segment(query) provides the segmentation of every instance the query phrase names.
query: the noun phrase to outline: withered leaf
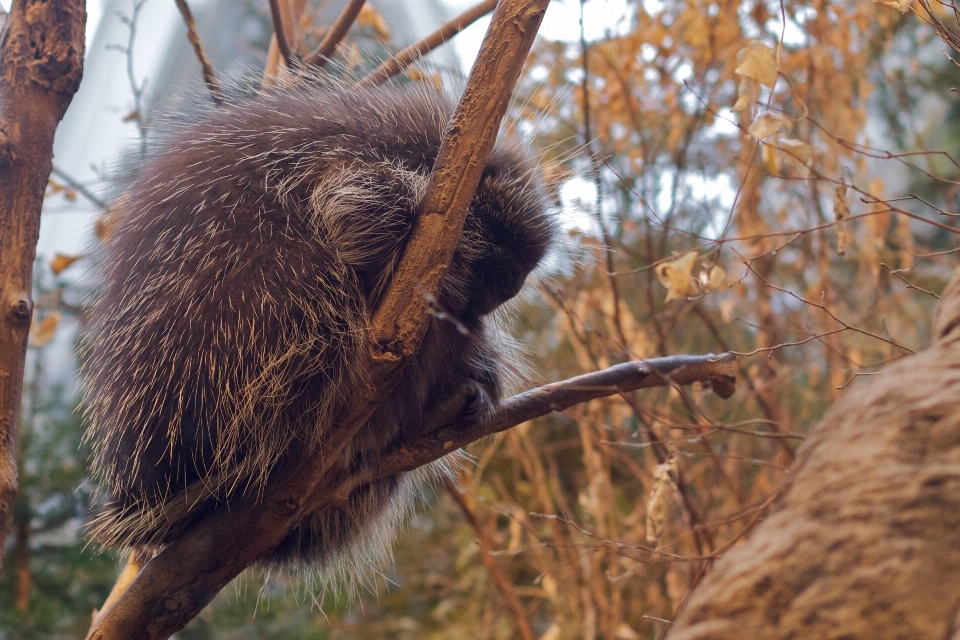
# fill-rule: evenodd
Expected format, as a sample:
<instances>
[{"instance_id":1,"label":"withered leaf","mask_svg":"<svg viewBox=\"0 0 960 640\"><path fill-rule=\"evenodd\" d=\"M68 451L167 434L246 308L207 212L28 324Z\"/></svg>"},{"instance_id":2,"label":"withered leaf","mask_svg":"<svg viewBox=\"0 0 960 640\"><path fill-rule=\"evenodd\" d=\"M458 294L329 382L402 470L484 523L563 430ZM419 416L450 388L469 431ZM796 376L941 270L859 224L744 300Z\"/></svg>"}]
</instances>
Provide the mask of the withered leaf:
<instances>
[{"instance_id":1,"label":"withered leaf","mask_svg":"<svg viewBox=\"0 0 960 640\"><path fill-rule=\"evenodd\" d=\"M54 311L45 316L38 325L31 326L31 342L33 346L38 347L48 343L54 336L58 325L62 317L62 313Z\"/></svg>"},{"instance_id":2,"label":"withered leaf","mask_svg":"<svg viewBox=\"0 0 960 640\"><path fill-rule=\"evenodd\" d=\"M697 258L697 252L691 251L680 257L668 262L662 263L656 267L656 274L660 283L668 290L665 302L677 299L681 299L696 295L699 291L692 275L693 266Z\"/></svg>"},{"instance_id":3,"label":"withered leaf","mask_svg":"<svg viewBox=\"0 0 960 640\"><path fill-rule=\"evenodd\" d=\"M60 273L72 264L83 257L83 254L73 255L68 255L57 253L50 262L50 267L54 274L58 274Z\"/></svg>"},{"instance_id":4,"label":"withered leaf","mask_svg":"<svg viewBox=\"0 0 960 640\"><path fill-rule=\"evenodd\" d=\"M738 65L734 72L739 75L749 78L772 89L776 82L778 74L777 64L772 50L761 42L754 40L750 40L747 47L740 50L737 55Z\"/></svg>"}]
</instances>

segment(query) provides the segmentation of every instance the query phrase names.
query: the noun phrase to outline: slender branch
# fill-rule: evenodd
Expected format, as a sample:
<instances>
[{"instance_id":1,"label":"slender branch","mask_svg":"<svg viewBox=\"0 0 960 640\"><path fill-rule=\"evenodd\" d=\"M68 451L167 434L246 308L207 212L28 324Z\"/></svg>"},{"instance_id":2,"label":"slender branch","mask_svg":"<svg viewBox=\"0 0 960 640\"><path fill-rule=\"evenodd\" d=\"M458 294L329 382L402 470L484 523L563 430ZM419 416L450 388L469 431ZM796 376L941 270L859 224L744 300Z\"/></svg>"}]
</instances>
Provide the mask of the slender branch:
<instances>
[{"instance_id":1,"label":"slender branch","mask_svg":"<svg viewBox=\"0 0 960 640\"><path fill-rule=\"evenodd\" d=\"M195 21L191 11L185 0L175 0L182 15L187 28L187 37L193 48L196 56L200 64L204 81L208 88L214 103L220 105L223 101L223 93L212 66L202 46L196 27Z\"/></svg>"},{"instance_id":2,"label":"slender branch","mask_svg":"<svg viewBox=\"0 0 960 640\"><path fill-rule=\"evenodd\" d=\"M44 191L51 171L54 132L79 85L82 74L86 15L83 0L61 0L57 2L37 3L15 0L0 32L0 186L0 282L0 540L5 540L11 506L17 491L17 453L24 366L29 329L33 313L32 278Z\"/></svg>"},{"instance_id":3,"label":"slender branch","mask_svg":"<svg viewBox=\"0 0 960 640\"><path fill-rule=\"evenodd\" d=\"M511 96L549 0L502 0L498 5L462 98L451 120L430 177L422 208L411 237L410 246L423 250L413 251L408 247L398 268L395 283L405 286L391 286L373 320L372 334L380 352L374 361L385 362L399 355L408 356L416 351L426 327L424 320L431 311L427 299L439 297L440 286L489 153L493 146Z\"/></svg>"},{"instance_id":4,"label":"slender branch","mask_svg":"<svg viewBox=\"0 0 960 640\"><path fill-rule=\"evenodd\" d=\"M92 639L165 639L185 625L236 575L279 543L289 530L319 503L316 497L340 463L341 454L372 412L377 401L394 386L402 363L419 348L430 309L423 293L436 298L489 152L492 148L511 95L549 0L503 0L497 8L461 101L447 129L425 193L423 207L395 277L370 325L374 346L370 355L374 388L360 391L338 415L330 437L321 450L291 451L288 465L276 470L262 496L234 496L146 564L137 577L107 613Z\"/></svg>"},{"instance_id":5,"label":"slender branch","mask_svg":"<svg viewBox=\"0 0 960 640\"><path fill-rule=\"evenodd\" d=\"M739 361L731 354L682 355L623 363L598 371L538 387L505 400L489 422L476 425L458 424L444 428L418 442L402 446L384 456L376 467L341 484L339 490L329 493L341 500L354 489L377 479L416 469L476 441L506 430L538 417L563 410L584 402L640 389L690 384L694 382L710 382L714 391L722 398L729 398L734 390L735 375L739 368Z\"/></svg>"},{"instance_id":6,"label":"slender branch","mask_svg":"<svg viewBox=\"0 0 960 640\"><path fill-rule=\"evenodd\" d=\"M356 19L366 0L348 0L346 5L317 48L305 59L305 63L320 68L324 67Z\"/></svg>"},{"instance_id":7,"label":"slender branch","mask_svg":"<svg viewBox=\"0 0 960 640\"><path fill-rule=\"evenodd\" d=\"M425 55L446 42L482 17L493 11L497 4L497 0L484 0L443 25L437 30L418 42L404 49L391 58L380 65L372 72L361 80L357 85L379 85L386 82L420 59Z\"/></svg>"},{"instance_id":8,"label":"slender branch","mask_svg":"<svg viewBox=\"0 0 960 640\"><path fill-rule=\"evenodd\" d=\"M53 166L51 173L61 180L72 189L82 195L93 204L102 210L106 210L110 208L106 202L99 198L81 183L55 166Z\"/></svg>"},{"instance_id":9,"label":"slender branch","mask_svg":"<svg viewBox=\"0 0 960 640\"><path fill-rule=\"evenodd\" d=\"M299 26L306 8L307 0L280 0L279 7L283 25L283 31L288 43L293 43L293 49L297 50L297 45L300 41L300 33ZM272 84L277 78L279 71L281 56L276 33L271 36L264 71L264 84ZM286 58L283 62L286 66Z\"/></svg>"},{"instance_id":10,"label":"slender branch","mask_svg":"<svg viewBox=\"0 0 960 640\"><path fill-rule=\"evenodd\" d=\"M293 55L287 36L287 29L294 25L288 25L284 18L282 9L280 5L281 0L269 0L269 3L276 42L278 48L288 69L291 68L294 62Z\"/></svg>"},{"instance_id":11,"label":"slender branch","mask_svg":"<svg viewBox=\"0 0 960 640\"><path fill-rule=\"evenodd\" d=\"M136 77L134 59L134 46L137 36L137 30L140 13L146 0L134 0L130 16L117 11L117 17L128 29L127 45L108 44L105 49L118 51L126 57L126 73L134 103L132 112L124 120L134 120L137 126L140 143L140 157L145 159L147 148L147 123L143 108L143 97L147 81L138 82Z\"/></svg>"},{"instance_id":12,"label":"slender branch","mask_svg":"<svg viewBox=\"0 0 960 640\"><path fill-rule=\"evenodd\" d=\"M602 177L593 147L593 136L591 130L590 96L589 91L591 79L589 65L590 50L585 33L584 20L586 0L580 0L580 15L579 20L581 55L581 66L583 73L581 85L581 97L584 132L584 146L590 159L590 176L593 180L596 192L594 213L600 230L606 267L606 277L611 291L613 306L611 317L619 344L619 350L625 359L630 358L630 344L623 329L621 296L618 285L611 239L603 214L603 204L604 194Z\"/></svg>"}]
</instances>

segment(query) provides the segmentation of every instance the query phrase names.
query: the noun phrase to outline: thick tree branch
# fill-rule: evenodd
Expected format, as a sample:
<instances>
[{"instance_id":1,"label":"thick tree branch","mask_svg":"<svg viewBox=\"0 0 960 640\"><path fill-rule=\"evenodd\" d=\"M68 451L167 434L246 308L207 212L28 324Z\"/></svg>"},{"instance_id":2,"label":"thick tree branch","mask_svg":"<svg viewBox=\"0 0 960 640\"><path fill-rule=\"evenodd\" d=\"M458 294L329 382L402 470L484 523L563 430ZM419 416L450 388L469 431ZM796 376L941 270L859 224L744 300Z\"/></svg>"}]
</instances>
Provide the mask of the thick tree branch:
<instances>
[{"instance_id":1,"label":"thick tree branch","mask_svg":"<svg viewBox=\"0 0 960 640\"><path fill-rule=\"evenodd\" d=\"M86 15L83 0L61 0L43 3L15 0L0 34L0 194L0 540L4 540L12 502L17 490L16 459L21 395L28 333L33 311L32 276L43 196L52 167L52 148L55 129L78 87L82 74Z\"/></svg>"},{"instance_id":2,"label":"thick tree branch","mask_svg":"<svg viewBox=\"0 0 960 640\"><path fill-rule=\"evenodd\" d=\"M462 31L482 17L493 11L497 4L497 0L483 0L483 1L444 24L437 30L416 43L405 48L390 59L385 61L366 77L359 81L358 85L380 85L392 78L433 50L440 46Z\"/></svg>"},{"instance_id":3,"label":"thick tree branch","mask_svg":"<svg viewBox=\"0 0 960 640\"><path fill-rule=\"evenodd\" d=\"M851 638L937 640L957 637L960 602L960 547L956 544L960 521L960 269L943 295L934 323L933 343L928 350L899 360L865 384L851 387L808 437L798 453L774 510L757 528L747 542L728 551L700 583L667 637L671 640L707 640L813 638Z\"/></svg>"},{"instance_id":4,"label":"thick tree branch","mask_svg":"<svg viewBox=\"0 0 960 640\"><path fill-rule=\"evenodd\" d=\"M324 67L356 19L366 0L348 0L346 5L315 51L305 58L305 63L320 68Z\"/></svg>"},{"instance_id":5,"label":"thick tree branch","mask_svg":"<svg viewBox=\"0 0 960 640\"><path fill-rule=\"evenodd\" d=\"M90 629L86 637L89 640L95 629L99 626L109 609L136 577L146 561L151 557L152 553L141 548L135 548L129 554L126 562L114 585L100 610L94 610Z\"/></svg>"},{"instance_id":6,"label":"thick tree branch","mask_svg":"<svg viewBox=\"0 0 960 640\"><path fill-rule=\"evenodd\" d=\"M100 639L165 638L184 626L237 574L280 542L290 528L315 505L315 497L346 446L371 413L377 400L392 388L404 359L417 351L427 322L426 296L437 296L471 201L512 93L544 12L548 0L503 0L496 11L461 101L450 122L430 178L423 206L397 274L371 324L375 352L371 354L374 389L361 393L342 412L324 450L291 452L296 457L284 470L276 472L262 497L240 497L221 507L147 563L134 581L113 606L92 637Z\"/></svg>"},{"instance_id":7,"label":"thick tree branch","mask_svg":"<svg viewBox=\"0 0 960 640\"><path fill-rule=\"evenodd\" d=\"M261 539L284 535L286 529L278 530L276 523L292 517L283 509L293 509L299 501L305 504L302 511L342 505L354 489L375 480L419 468L471 443L538 417L562 410L579 403L640 389L706 382L723 398L733 393L734 375L740 365L734 355L708 355L676 356L620 364L607 369L539 387L504 401L493 419L483 424L456 424L385 454L378 465L360 474L344 477L339 469L328 469L307 500L294 494L303 487L299 484L279 497L272 496L263 504L249 501L218 510L202 525L171 546L149 565L113 611L104 605L107 623L90 638L138 637L161 638L173 624L186 624L190 619L180 607L184 602L172 596L211 599L223 585L215 586L219 581L232 578L224 564L235 563L239 554L255 560ZM232 547L237 527L258 527L245 547ZM202 558L206 572L198 575L186 570L182 563L191 559ZM95 624L106 619L102 612ZM267 507L273 515L262 515Z\"/></svg>"}]
</instances>

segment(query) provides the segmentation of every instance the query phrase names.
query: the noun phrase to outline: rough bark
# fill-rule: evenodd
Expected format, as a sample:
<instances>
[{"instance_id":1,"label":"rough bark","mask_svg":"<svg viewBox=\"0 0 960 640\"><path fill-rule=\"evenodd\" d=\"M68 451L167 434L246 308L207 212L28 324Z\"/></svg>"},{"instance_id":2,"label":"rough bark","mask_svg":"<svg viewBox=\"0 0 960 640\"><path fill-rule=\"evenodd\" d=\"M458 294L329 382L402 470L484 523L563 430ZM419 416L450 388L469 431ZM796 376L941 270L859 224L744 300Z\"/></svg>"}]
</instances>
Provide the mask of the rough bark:
<instances>
[{"instance_id":1,"label":"rough bark","mask_svg":"<svg viewBox=\"0 0 960 640\"><path fill-rule=\"evenodd\" d=\"M695 640L816 638L925 639L960 639L960 384L960 269L945 291L934 321L933 342L929 349L893 364L867 384L852 387L814 430L799 452L774 511L744 544L726 553L698 587L668 635L669 640Z\"/></svg>"},{"instance_id":2,"label":"rough bark","mask_svg":"<svg viewBox=\"0 0 960 640\"><path fill-rule=\"evenodd\" d=\"M0 34L0 541L4 540L11 507L17 488L16 457L24 362L33 307L32 276L43 196L52 167L52 152L54 132L81 81L84 45L85 8L83 0L15 0Z\"/></svg>"}]
</instances>

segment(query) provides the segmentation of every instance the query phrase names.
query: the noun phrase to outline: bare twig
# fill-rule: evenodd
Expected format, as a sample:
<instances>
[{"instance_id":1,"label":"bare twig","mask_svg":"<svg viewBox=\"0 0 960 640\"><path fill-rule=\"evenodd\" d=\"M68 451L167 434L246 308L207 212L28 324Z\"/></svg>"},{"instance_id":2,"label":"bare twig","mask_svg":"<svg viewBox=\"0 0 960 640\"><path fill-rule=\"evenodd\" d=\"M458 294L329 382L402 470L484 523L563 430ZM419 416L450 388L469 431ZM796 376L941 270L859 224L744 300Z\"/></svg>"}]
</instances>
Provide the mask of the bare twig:
<instances>
[{"instance_id":1,"label":"bare twig","mask_svg":"<svg viewBox=\"0 0 960 640\"><path fill-rule=\"evenodd\" d=\"M306 65L313 65L320 68L324 67L356 19L366 0L348 0L346 5L317 48L305 60Z\"/></svg>"},{"instance_id":2,"label":"bare twig","mask_svg":"<svg viewBox=\"0 0 960 640\"><path fill-rule=\"evenodd\" d=\"M384 83L417 61L432 50L440 46L485 15L493 11L497 4L497 0L484 0L443 25L439 29L418 42L404 49L388 60L383 63L357 84L362 85L378 85Z\"/></svg>"},{"instance_id":3,"label":"bare twig","mask_svg":"<svg viewBox=\"0 0 960 640\"><path fill-rule=\"evenodd\" d=\"M130 16L120 12L116 14L119 20L128 27L128 37L126 45L108 44L106 49L118 51L126 56L126 73L134 101L133 110L123 119L127 121L132 120L136 123L140 140L140 149L141 157L145 157L147 148L147 125L145 116L143 112L143 96L147 81L138 82L135 74L134 55L134 46L137 35L137 26L140 12L146 0L135 0Z\"/></svg>"},{"instance_id":4,"label":"bare twig","mask_svg":"<svg viewBox=\"0 0 960 640\"><path fill-rule=\"evenodd\" d=\"M60 179L72 189L81 194L91 202L102 210L106 210L110 207L106 202L96 196L85 186L53 165L51 173Z\"/></svg>"},{"instance_id":5,"label":"bare twig","mask_svg":"<svg viewBox=\"0 0 960 640\"><path fill-rule=\"evenodd\" d=\"M875 333L864 330L849 324L840 319L837 315L830 311L824 302L817 303L806 299L788 290L771 283L756 271L751 264L745 263L748 271L754 274L761 281L764 286L784 294L802 303L821 310L834 321L841 325L842 329L852 331L880 341L902 350L909 354L914 354L915 351L896 342L879 335Z\"/></svg>"},{"instance_id":6,"label":"bare twig","mask_svg":"<svg viewBox=\"0 0 960 640\"><path fill-rule=\"evenodd\" d=\"M284 19L283 12L280 5L280 0L269 0L271 15L276 43L285 63L288 68L292 67L294 62L293 53L289 42L287 38L287 23L290 21ZM290 25L291 31L293 25Z\"/></svg>"},{"instance_id":7,"label":"bare twig","mask_svg":"<svg viewBox=\"0 0 960 640\"><path fill-rule=\"evenodd\" d=\"M193 48L202 70L203 79L209 90L214 103L219 104L223 103L223 93L212 66L202 46L196 27L194 18L185 0L175 0L182 15L187 28L187 37Z\"/></svg>"},{"instance_id":8,"label":"bare twig","mask_svg":"<svg viewBox=\"0 0 960 640\"><path fill-rule=\"evenodd\" d=\"M581 55L581 66L583 73L581 89L584 135L584 145L591 159L590 176L593 180L596 191L594 214L601 233L606 270L606 275L612 296L613 308L611 315L616 335L619 341L619 348L625 359L629 359L630 345L624 330L621 315L621 297L619 289L610 234L603 216L602 206L603 200L603 183L599 167L594 161L593 138L591 131L591 121L589 88L590 84L589 49L584 26L585 0L580 0L580 16L579 20Z\"/></svg>"},{"instance_id":9,"label":"bare twig","mask_svg":"<svg viewBox=\"0 0 960 640\"><path fill-rule=\"evenodd\" d=\"M940 299L940 296L932 292L922 288L907 281L900 273L905 269L893 269L885 263L880 263L879 266L884 268L891 274L903 282L908 289L913 289L929 295L938 300Z\"/></svg>"},{"instance_id":10,"label":"bare twig","mask_svg":"<svg viewBox=\"0 0 960 640\"><path fill-rule=\"evenodd\" d=\"M590 400L620 394L639 389L690 384L694 382L710 382L717 395L727 399L733 393L735 373L740 366L735 356L707 354L698 356L684 355L622 363L603 370L548 384L504 400L491 421L477 425L454 425L440 430L422 441L400 447L382 458L377 466L341 485L337 491L331 492L343 498L355 488L380 478L415 469L480 439L501 432L528 421Z\"/></svg>"}]
</instances>

